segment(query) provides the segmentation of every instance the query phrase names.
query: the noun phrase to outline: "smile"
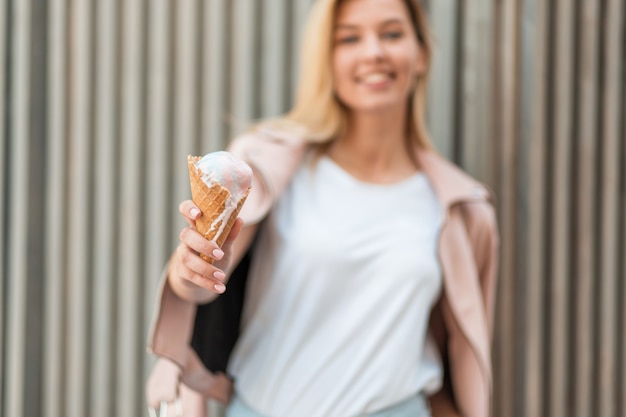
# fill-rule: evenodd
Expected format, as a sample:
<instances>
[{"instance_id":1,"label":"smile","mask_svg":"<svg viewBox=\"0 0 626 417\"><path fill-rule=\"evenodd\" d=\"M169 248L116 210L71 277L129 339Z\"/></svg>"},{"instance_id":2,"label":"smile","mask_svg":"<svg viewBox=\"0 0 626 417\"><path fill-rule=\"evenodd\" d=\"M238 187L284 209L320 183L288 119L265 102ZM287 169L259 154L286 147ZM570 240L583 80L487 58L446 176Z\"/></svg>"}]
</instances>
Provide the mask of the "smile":
<instances>
[{"instance_id":1,"label":"smile","mask_svg":"<svg viewBox=\"0 0 626 417\"><path fill-rule=\"evenodd\" d=\"M395 78L393 73L380 72L373 73L367 74L358 78L359 83L363 84L369 87L383 87L390 83Z\"/></svg>"}]
</instances>

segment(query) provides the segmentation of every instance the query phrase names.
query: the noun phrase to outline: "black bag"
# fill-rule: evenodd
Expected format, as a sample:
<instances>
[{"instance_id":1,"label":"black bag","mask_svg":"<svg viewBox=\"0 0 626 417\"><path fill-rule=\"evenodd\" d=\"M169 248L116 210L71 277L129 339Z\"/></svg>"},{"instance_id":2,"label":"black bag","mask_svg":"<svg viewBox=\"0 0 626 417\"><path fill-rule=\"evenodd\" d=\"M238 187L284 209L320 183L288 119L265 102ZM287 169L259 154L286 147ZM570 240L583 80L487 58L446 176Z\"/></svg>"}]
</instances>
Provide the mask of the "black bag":
<instances>
[{"instance_id":1,"label":"black bag","mask_svg":"<svg viewBox=\"0 0 626 417\"><path fill-rule=\"evenodd\" d=\"M252 255L250 249L230 276L227 287L227 291L208 303L197 307L191 344L207 369L213 372L226 372L227 365L232 351L240 333L240 325L247 280Z\"/></svg>"}]
</instances>

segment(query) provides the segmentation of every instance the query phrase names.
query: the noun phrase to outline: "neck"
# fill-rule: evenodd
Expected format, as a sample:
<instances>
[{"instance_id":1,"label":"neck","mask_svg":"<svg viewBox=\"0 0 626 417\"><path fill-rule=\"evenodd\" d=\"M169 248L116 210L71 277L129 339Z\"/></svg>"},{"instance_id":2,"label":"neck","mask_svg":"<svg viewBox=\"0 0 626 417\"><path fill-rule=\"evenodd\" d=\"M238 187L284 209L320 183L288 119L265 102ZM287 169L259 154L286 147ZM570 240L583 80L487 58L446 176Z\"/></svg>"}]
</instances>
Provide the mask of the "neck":
<instances>
[{"instance_id":1,"label":"neck","mask_svg":"<svg viewBox=\"0 0 626 417\"><path fill-rule=\"evenodd\" d=\"M395 111L384 113L362 113L354 112L349 116L347 129L344 135L336 139L328 151L329 156L342 166L358 177L378 182L402 178L414 172L416 168L407 151L406 115L406 111Z\"/></svg>"}]
</instances>

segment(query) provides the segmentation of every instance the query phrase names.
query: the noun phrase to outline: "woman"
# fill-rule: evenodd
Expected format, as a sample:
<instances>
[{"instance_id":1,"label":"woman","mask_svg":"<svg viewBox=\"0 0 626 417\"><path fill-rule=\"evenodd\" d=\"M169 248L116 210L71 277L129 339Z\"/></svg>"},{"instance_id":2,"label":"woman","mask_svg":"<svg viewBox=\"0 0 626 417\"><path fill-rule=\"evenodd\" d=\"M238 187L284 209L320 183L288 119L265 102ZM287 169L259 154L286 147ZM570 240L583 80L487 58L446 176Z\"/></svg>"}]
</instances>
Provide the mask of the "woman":
<instances>
[{"instance_id":1,"label":"woman","mask_svg":"<svg viewBox=\"0 0 626 417\"><path fill-rule=\"evenodd\" d=\"M490 332L493 312L497 251L496 221L488 190L432 151L423 120L426 84L432 50L424 13L416 0L317 0L313 7L304 39L301 81L294 109L282 119L268 123L232 142L229 150L249 163L254 169L253 189L223 249L196 233L193 222L202 214L191 201L182 202L179 209L190 225L180 234L180 243L166 270L150 347L160 358L147 385L148 403L154 406L182 397L186 415L203 415L206 397L228 403L228 417L299 416L490 416L491 408ZM213 266L200 259L200 253L215 259ZM252 247L251 259L243 255Z\"/></svg>"}]
</instances>

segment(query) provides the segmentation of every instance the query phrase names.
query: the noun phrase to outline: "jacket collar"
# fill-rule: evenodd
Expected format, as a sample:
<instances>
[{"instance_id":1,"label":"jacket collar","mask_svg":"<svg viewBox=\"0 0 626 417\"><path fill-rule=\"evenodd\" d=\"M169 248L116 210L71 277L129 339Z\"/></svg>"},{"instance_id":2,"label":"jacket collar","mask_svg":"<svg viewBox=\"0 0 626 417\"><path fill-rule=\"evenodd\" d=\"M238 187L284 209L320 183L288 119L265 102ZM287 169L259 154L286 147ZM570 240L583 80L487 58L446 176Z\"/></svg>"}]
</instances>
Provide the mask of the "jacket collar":
<instances>
[{"instance_id":1,"label":"jacket collar","mask_svg":"<svg viewBox=\"0 0 626 417\"><path fill-rule=\"evenodd\" d=\"M494 203L493 193L482 184L465 173L457 166L440 155L436 151L415 146L413 151L419 165L431 182L442 205L448 209L453 205L460 202L481 200ZM301 151L296 153L300 157L304 154L303 149L312 144L307 142L303 135L283 130L263 127L257 129L266 140L277 141L286 145L287 152L293 152L296 148Z\"/></svg>"},{"instance_id":2,"label":"jacket collar","mask_svg":"<svg viewBox=\"0 0 626 417\"><path fill-rule=\"evenodd\" d=\"M434 151L415 147L414 153L421 168L432 183L436 193L444 207L449 208L453 205L460 202L480 200L493 202L493 194L482 184L465 173L458 167L441 156Z\"/></svg>"}]
</instances>

